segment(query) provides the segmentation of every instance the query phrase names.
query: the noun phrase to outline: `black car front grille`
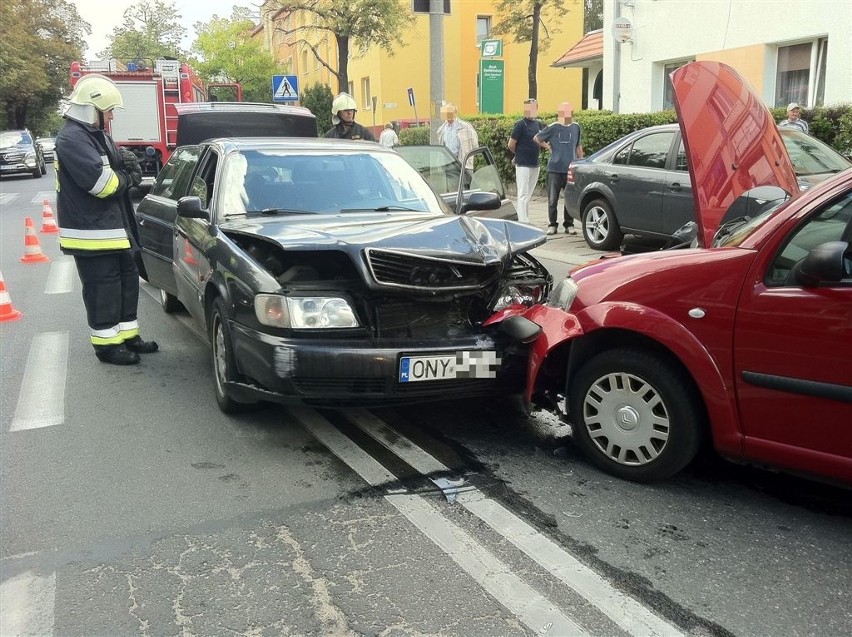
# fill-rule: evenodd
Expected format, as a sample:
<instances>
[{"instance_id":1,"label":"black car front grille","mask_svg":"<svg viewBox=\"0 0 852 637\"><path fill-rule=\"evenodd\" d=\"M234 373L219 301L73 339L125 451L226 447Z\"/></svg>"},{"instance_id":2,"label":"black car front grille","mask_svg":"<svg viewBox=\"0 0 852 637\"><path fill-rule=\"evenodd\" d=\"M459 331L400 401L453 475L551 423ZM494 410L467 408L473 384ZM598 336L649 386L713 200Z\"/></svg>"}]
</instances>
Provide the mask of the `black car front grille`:
<instances>
[{"instance_id":1,"label":"black car front grille","mask_svg":"<svg viewBox=\"0 0 852 637\"><path fill-rule=\"evenodd\" d=\"M366 249L366 256L370 271L378 284L420 290L445 291L471 290L486 285L498 277L501 270L501 264L481 265L464 263L436 258L419 257L411 254L385 250Z\"/></svg>"},{"instance_id":2,"label":"black car front grille","mask_svg":"<svg viewBox=\"0 0 852 637\"><path fill-rule=\"evenodd\" d=\"M470 299L458 299L446 302L424 302L384 303L376 307L376 334L382 338L440 338L449 336L460 329L468 330L470 325L469 316Z\"/></svg>"}]
</instances>

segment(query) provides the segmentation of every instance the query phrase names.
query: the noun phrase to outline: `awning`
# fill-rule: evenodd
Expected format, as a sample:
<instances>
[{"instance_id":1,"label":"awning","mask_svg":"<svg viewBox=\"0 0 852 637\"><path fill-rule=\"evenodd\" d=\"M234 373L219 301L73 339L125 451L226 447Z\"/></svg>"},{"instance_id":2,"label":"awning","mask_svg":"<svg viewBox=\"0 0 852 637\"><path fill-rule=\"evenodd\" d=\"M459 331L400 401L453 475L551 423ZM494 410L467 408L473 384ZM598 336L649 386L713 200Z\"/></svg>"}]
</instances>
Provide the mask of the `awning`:
<instances>
[{"instance_id":1,"label":"awning","mask_svg":"<svg viewBox=\"0 0 852 637\"><path fill-rule=\"evenodd\" d=\"M566 68L581 68L590 66L590 62L603 62L603 30L599 29L588 33L579 41L569 49L556 61L552 65L553 67Z\"/></svg>"}]
</instances>

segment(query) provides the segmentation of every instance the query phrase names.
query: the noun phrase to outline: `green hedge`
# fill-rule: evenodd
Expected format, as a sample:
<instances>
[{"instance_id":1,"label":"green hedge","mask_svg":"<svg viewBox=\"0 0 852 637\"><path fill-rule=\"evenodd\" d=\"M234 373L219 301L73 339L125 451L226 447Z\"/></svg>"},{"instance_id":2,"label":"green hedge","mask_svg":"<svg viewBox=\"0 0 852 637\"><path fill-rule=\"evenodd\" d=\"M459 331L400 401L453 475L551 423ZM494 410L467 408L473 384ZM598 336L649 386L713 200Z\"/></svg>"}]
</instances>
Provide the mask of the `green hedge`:
<instances>
[{"instance_id":1,"label":"green hedge","mask_svg":"<svg viewBox=\"0 0 852 637\"><path fill-rule=\"evenodd\" d=\"M582 132L582 143L586 156L632 132L650 126L675 123L677 119L674 111L665 111L653 113L616 115L608 111L595 111L575 112L575 121L580 125ZM811 134L847 156L852 156L852 104L831 107L803 110L801 117L809 123ZM494 115L465 117L477 130L481 145L488 146L493 154L502 178L506 184L514 184L515 178L511 155L506 147L513 125L522 115L518 113L499 116ZM401 144L429 144L429 127L403 129L400 135ZM547 153L542 153L540 158L542 169L539 179L539 185L544 187L546 176ZM556 120L556 112L543 112L538 115L543 123L548 124ZM786 118L786 111L783 107L770 110L776 122Z\"/></svg>"}]
</instances>

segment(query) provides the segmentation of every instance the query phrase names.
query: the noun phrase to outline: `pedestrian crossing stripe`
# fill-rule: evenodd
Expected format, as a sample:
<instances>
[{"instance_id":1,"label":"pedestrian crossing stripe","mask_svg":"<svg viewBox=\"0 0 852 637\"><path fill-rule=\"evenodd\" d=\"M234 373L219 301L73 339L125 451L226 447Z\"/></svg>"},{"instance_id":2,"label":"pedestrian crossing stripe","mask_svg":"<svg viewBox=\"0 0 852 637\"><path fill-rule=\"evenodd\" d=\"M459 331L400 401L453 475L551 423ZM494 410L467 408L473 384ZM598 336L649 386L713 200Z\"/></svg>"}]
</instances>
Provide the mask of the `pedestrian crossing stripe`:
<instances>
[{"instance_id":1,"label":"pedestrian crossing stripe","mask_svg":"<svg viewBox=\"0 0 852 637\"><path fill-rule=\"evenodd\" d=\"M273 101L295 101L299 100L298 83L298 77L295 75L277 75L272 78Z\"/></svg>"}]
</instances>

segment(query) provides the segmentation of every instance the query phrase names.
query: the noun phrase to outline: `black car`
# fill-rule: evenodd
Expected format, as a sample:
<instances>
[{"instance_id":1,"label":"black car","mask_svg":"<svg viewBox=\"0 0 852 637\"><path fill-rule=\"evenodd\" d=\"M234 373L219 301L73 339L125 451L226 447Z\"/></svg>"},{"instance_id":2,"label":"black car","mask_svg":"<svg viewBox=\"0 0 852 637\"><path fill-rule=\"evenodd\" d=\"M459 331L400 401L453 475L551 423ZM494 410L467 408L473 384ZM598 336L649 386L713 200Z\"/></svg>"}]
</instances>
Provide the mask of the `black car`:
<instances>
[{"instance_id":1,"label":"black car","mask_svg":"<svg viewBox=\"0 0 852 637\"><path fill-rule=\"evenodd\" d=\"M586 158L570 165L565 195L566 205L572 217L580 221L584 238L590 247L601 250L613 250L618 248L627 234L662 243L671 240L673 234L688 222L695 220L693 192L681 135L677 124L646 128L628 135ZM852 165L849 161L820 141L798 130L780 128L780 133L797 174L800 189L805 189Z\"/></svg>"},{"instance_id":2,"label":"black car","mask_svg":"<svg viewBox=\"0 0 852 637\"><path fill-rule=\"evenodd\" d=\"M29 173L35 178L39 178L47 172L42 148L27 129L21 130L8 130L0 132L0 175L7 175L25 173Z\"/></svg>"},{"instance_id":3,"label":"black car","mask_svg":"<svg viewBox=\"0 0 852 637\"><path fill-rule=\"evenodd\" d=\"M210 336L217 403L226 412L258 400L319 406L408 402L443 398L521 393L526 363L526 341L538 328L524 319L495 322L491 315L505 306L536 303L546 297L552 281L545 268L526 252L546 241L542 231L518 222L472 217L468 212L499 209L501 199L493 193L463 193L457 215L408 163L395 152L374 143L324 139L225 138L177 148L137 210L138 232L149 282L161 289L161 301L166 313L185 307Z\"/></svg>"}]
</instances>

